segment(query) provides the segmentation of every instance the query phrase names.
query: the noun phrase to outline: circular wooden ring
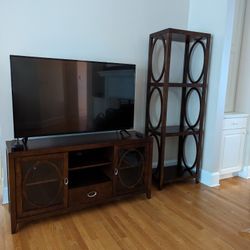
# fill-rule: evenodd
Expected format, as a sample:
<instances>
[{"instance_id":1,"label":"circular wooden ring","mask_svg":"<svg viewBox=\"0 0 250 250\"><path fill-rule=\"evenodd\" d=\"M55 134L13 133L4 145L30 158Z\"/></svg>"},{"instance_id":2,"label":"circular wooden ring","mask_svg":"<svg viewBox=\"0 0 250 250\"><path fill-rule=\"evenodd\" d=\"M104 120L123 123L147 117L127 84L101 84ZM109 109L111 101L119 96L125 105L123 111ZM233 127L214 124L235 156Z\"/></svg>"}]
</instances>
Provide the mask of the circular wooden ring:
<instances>
[{"instance_id":1,"label":"circular wooden ring","mask_svg":"<svg viewBox=\"0 0 250 250\"><path fill-rule=\"evenodd\" d=\"M154 82L159 82L162 78L164 73L165 67L165 62L166 56L165 58L166 52L166 48L165 39L162 37L155 39L152 46L151 57L151 75ZM164 52L164 56L162 68L161 72L158 78L156 80L153 70L153 55L155 47L156 44L158 40L161 40L163 44Z\"/></svg>"},{"instance_id":2,"label":"circular wooden ring","mask_svg":"<svg viewBox=\"0 0 250 250\"><path fill-rule=\"evenodd\" d=\"M163 99L161 91L159 87L153 87L150 92L149 97L149 107L148 111L149 123L150 127L154 130L158 129L161 123L162 117L162 109ZM158 91L160 98L160 106L161 104L160 111L160 115L159 120L156 126L153 126L152 121L151 123L150 110L150 104L152 95L154 91Z\"/></svg>"},{"instance_id":3,"label":"circular wooden ring","mask_svg":"<svg viewBox=\"0 0 250 250\"><path fill-rule=\"evenodd\" d=\"M185 100L185 112L184 117L187 124L189 128L195 128L199 122L200 121L201 113L201 94L197 88L193 87L194 88L190 88L186 95ZM189 96L190 96L193 91L194 91L198 94L199 100L199 106L200 106L199 110L199 114L196 121L192 124L190 122L188 116L188 110L187 112L188 104L187 106Z\"/></svg>"},{"instance_id":4,"label":"circular wooden ring","mask_svg":"<svg viewBox=\"0 0 250 250\"><path fill-rule=\"evenodd\" d=\"M204 74L205 62L205 46L203 42L202 43L201 39L198 39L192 46L189 53L188 58L189 58L188 67L188 76L189 80L193 83L198 83L201 79ZM190 71L190 62L191 56L195 48L199 43L202 47L203 51L203 64L201 72L199 76L196 80L194 79L193 78Z\"/></svg>"},{"instance_id":5,"label":"circular wooden ring","mask_svg":"<svg viewBox=\"0 0 250 250\"><path fill-rule=\"evenodd\" d=\"M182 159L183 163L186 168L190 170L194 168L197 162L198 156L198 141L195 135L193 134L189 135L187 135L184 137L183 144ZM185 150L186 140L189 136L193 136L193 137L195 141L196 150L196 154L195 159L192 165L191 166L187 164L187 162L185 154Z\"/></svg>"}]
</instances>

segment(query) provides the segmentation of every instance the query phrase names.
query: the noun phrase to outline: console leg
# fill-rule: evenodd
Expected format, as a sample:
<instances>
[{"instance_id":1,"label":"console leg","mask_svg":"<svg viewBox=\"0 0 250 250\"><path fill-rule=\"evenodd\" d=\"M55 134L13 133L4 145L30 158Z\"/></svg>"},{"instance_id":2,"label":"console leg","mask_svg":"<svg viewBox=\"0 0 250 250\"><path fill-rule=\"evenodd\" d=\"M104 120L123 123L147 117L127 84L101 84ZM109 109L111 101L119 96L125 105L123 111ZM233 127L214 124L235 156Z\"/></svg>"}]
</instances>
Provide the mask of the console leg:
<instances>
[{"instance_id":1,"label":"console leg","mask_svg":"<svg viewBox=\"0 0 250 250\"><path fill-rule=\"evenodd\" d=\"M151 197L151 190L147 190L146 193L147 200L148 199L152 198Z\"/></svg>"},{"instance_id":2,"label":"console leg","mask_svg":"<svg viewBox=\"0 0 250 250\"><path fill-rule=\"evenodd\" d=\"M17 228L18 226L16 222L16 221L11 220L11 233L14 234L17 232Z\"/></svg>"},{"instance_id":3,"label":"console leg","mask_svg":"<svg viewBox=\"0 0 250 250\"><path fill-rule=\"evenodd\" d=\"M200 183L199 178L196 178L195 181L196 184L199 184Z\"/></svg>"}]
</instances>

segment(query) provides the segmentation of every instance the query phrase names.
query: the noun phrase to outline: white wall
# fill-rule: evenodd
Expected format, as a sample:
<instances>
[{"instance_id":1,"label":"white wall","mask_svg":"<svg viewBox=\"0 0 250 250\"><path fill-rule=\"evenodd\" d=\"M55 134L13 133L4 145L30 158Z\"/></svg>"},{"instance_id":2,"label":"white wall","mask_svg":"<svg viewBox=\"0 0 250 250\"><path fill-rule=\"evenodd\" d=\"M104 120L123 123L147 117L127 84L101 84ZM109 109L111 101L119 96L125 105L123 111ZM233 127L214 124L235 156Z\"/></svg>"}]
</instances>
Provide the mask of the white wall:
<instances>
[{"instance_id":1,"label":"white wall","mask_svg":"<svg viewBox=\"0 0 250 250\"><path fill-rule=\"evenodd\" d=\"M246 113L250 115L250 73L249 69L250 61L250 1L248 0L246 2L245 22L244 26L242 43L240 61L239 71L238 78L238 83L236 96L235 111L240 112ZM250 148L250 123L249 121L248 128L248 132L246 140L246 144L245 159L244 164L249 167L250 163L250 156L249 152Z\"/></svg>"},{"instance_id":2,"label":"white wall","mask_svg":"<svg viewBox=\"0 0 250 250\"><path fill-rule=\"evenodd\" d=\"M209 84L207 103L207 108L205 130L203 161L203 169L209 173L218 172L219 168L220 142L225 101L226 90L228 78L229 60L231 46L234 9L235 1L233 0L209 0L211 1L190 0L190 7L188 29L211 33L212 35L212 43Z\"/></svg>"},{"instance_id":3,"label":"white wall","mask_svg":"<svg viewBox=\"0 0 250 250\"><path fill-rule=\"evenodd\" d=\"M241 46L242 42L242 38L244 23L245 12L246 6L246 1L248 0L237 0L237 4L235 6L235 14L233 28L233 32L232 45L230 53L230 62L229 75L227 87L227 90L225 106L225 112L231 112L235 111L235 102L238 83L237 81L238 79L238 73L240 61Z\"/></svg>"},{"instance_id":4,"label":"white wall","mask_svg":"<svg viewBox=\"0 0 250 250\"><path fill-rule=\"evenodd\" d=\"M0 112L1 152L3 166L5 170L5 140L12 139L13 135L11 89L9 59L10 54L79 59L132 63L137 64L137 72L135 114L135 128L142 130L144 125L146 87L146 79L148 47L148 37L150 33L169 27L187 29L189 1L185 0L172 1L166 0L147 1L143 0L119 0L73 0L69 1L65 0L40 0L34 1L28 0L18 1L10 0L0 2ZM6 187L6 172L4 170L5 180L4 186Z\"/></svg>"}]
</instances>

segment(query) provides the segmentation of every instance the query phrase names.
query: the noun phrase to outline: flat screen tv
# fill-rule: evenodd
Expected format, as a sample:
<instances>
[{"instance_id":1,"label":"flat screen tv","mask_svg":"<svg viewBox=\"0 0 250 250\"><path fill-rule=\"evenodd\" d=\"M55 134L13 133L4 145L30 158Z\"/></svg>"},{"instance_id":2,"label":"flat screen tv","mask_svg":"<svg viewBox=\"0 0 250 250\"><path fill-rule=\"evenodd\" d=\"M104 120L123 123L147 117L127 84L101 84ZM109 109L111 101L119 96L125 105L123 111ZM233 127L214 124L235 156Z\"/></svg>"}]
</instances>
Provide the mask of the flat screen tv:
<instances>
[{"instance_id":1,"label":"flat screen tv","mask_svg":"<svg viewBox=\"0 0 250 250\"><path fill-rule=\"evenodd\" d=\"M89 132L120 130L133 128L134 108L135 80L135 65L129 64L84 61L72 60L43 58L11 55L10 58L12 87L14 132L15 138L40 136Z\"/></svg>"}]
</instances>

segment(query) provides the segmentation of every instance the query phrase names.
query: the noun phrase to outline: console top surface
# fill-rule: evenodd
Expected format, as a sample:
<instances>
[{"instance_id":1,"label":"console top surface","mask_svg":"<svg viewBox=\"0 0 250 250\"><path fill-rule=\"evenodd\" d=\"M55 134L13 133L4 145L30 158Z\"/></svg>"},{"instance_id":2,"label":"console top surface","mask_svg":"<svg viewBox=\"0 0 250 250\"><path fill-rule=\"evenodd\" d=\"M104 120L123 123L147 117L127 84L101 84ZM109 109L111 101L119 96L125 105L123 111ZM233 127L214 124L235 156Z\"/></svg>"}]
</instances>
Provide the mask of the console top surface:
<instances>
[{"instance_id":1,"label":"console top surface","mask_svg":"<svg viewBox=\"0 0 250 250\"><path fill-rule=\"evenodd\" d=\"M151 137L147 137L141 134L134 131L130 131L130 136L123 138L119 132L111 132L94 134L76 135L64 136L52 137L33 139L28 139L27 145L25 149L20 151L13 151L13 147L16 142L15 140L7 141L6 143L7 149L7 153L11 154L12 157L19 156L28 155L32 153L39 152L39 153L44 152L48 153L48 150L50 153L57 152L64 152L94 147L98 147L113 146L114 144L119 145L123 145L138 142L145 142L153 140Z\"/></svg>"}]
</instances>

